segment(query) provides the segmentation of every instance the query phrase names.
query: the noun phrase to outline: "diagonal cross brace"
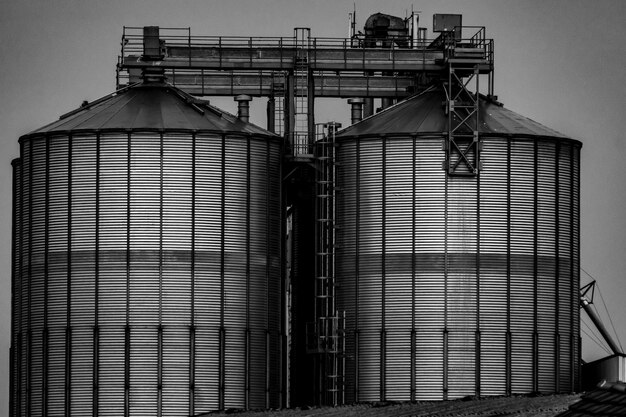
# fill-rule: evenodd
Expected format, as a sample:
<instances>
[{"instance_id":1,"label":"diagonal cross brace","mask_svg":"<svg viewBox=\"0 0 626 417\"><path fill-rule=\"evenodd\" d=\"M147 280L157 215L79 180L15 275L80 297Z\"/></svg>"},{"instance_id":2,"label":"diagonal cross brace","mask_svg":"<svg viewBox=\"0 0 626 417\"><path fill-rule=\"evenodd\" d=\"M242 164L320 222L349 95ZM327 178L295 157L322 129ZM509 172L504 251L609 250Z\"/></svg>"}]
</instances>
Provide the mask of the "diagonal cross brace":
<instances>
[{"instance_id":1,"label":"diagonal cross brace","mask_svg":"<svg viewBox=\"0 0 626 417\"><path fill-rule=\"evenodd\" d=\"M473 175L477 174L478 170L477 157L479 149L477 132L475 132L474 136L471 141L467 141L466 146L463 150L458 141L452 140L449 141L448 157L448 173L451 175ZM457 169L463 160L467 168L467 172L459 172ZM472 150L474 153L474 160L470 159ZM458 155L458 158L453 157Z\"/></svg>"},{"instance_id":2,"label":"diagonal cross brace","mask_svg":"<svg viewBox=\"0 0 626 417\"><path fill-rule=\"evenodd\" d=\"M459 76L455 71L454 66L450 63L447 84L443 83L446 96L446 111L448 118L448 135L445 146L446 158L444 167L450 176L476 176L480 168L480 149L478 129L479 124L478 67L468 68L461 68L467 77ZM476 93L472 93L468 88L474 80Z\"/></svg>"}]
</instances>

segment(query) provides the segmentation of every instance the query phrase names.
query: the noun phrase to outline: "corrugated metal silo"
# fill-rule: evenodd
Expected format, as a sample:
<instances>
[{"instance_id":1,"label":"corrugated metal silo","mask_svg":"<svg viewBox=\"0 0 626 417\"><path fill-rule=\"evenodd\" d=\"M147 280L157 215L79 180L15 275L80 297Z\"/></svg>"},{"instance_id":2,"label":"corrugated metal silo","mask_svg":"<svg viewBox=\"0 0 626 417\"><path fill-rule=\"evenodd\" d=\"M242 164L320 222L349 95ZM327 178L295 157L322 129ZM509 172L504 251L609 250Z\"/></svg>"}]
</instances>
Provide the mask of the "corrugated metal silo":
<instances>
[{"instance_id":1,"label":"corrugated metal silo","mask_svg":"<svg viewBox=\"0 0 626 417\"><path fill-rule=\"evenodd\" d=\"M337 135L337 225L336 274L338 309L346 312L346 401L355 401L452 399L477 395L505 395L537 392L550 393L576 390L579 379L579 159L582 144L485 100L480 99L480 157L482 168L476 176L450 176L443 168L448 125L442 104L446 99L443 92L434 88L348 128Z\"/></svg>"},{"instance_id":2,"label":"corrugated metal silo","mask_svg":"<svg viewBox=\"0 0 626 417\"><path fill-rule=\"evenodd\" d=\"M56 122L20 138L21 158L15 162L12 376L16 382L12 393L15 415L190 415L225 408L262 408L279 406L281 361L281 226L280 171L281 141L277 136L197 101L178 90L159 83L144 83L83 107Z\"/></svg>"}]
</instances>

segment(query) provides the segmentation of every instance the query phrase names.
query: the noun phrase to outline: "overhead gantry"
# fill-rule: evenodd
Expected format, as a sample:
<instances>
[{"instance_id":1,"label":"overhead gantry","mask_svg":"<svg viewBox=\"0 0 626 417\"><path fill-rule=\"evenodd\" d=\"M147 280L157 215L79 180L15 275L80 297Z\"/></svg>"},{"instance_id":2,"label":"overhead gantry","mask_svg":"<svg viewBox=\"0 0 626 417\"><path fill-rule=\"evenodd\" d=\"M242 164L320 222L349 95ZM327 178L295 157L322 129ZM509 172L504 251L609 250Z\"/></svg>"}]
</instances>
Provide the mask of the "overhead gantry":
<instances>
[{"instance_id":1,"label":"overhead gantry","mask_svg":"<svg viewBox=\"0 0 626 417\"><path fill-rule=\"evenodd\" d=\"M190 29L167 29L152 26L140 28L126 27L122 37L122 51L118 62L117 81L118 88L140 80L144 72L157 70L163 72L168 82L196 96L235 96L268 97L268 129L287 138L294 156L311 155L310 148L315 139L314 99L325 97L352 99L353 113L360 110L364 118L374 113L373 98L381 98L385 106L414 94L435 83L447 85L448 101L445 105L451 116L448 171L454 173L461 162L467 162L469 173L474 175L479 165L467 156L474 153L474 135L468 145L456 127L477 116L477 105L471 106L467 88L468 79L477 80L482 73L489 76L489 96L493 89L493 40L486 38L484 27L467 27L437 28L441 33L436 40L428 40L412 35L407 37L367 38L358 35L345 39L311 37L309 28L295 28L293 37L233 37L192 35ZM470 102L469 115L462 108L465 102ZM478 89L470 94L478 95Z\"/></svg>"}]
</instances>

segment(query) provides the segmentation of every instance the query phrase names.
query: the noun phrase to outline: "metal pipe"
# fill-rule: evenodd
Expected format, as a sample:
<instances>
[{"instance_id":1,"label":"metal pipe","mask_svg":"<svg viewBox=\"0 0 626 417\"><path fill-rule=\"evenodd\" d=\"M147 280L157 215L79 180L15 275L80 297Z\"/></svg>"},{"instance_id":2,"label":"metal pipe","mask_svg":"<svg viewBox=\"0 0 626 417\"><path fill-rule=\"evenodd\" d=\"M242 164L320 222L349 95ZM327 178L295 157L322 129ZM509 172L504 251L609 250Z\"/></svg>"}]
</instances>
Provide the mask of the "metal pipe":
<instances>
[{"instance_id":1,"label":"metal pipe","mask_svg":"<svg viewBox=\"0 0 626 417\"><path fill-rule=\"evenodd\" d=\"M351 98L347 100L351 107L351 124L355 124L363 119L363 106L366 100L362 98Z\"/></svg>"},{"instance_id":2,"label":"metal pipe","mask_svg":"<svg viewBox=\"0 0 626 417\"><path fill-rule=\"evenodd\" d=\"M411 41L412 45L410 46L414 49L417 49L419 45L419 14L412 12L410 19L410 31Z\"/></svg>"},{"instance_id":3,"label":"metal pipe","mask_svg":"<svg viewBox=\"0 0 626 417\"><path fill-rule=\"evenodd\" d=\"M585 297L581 295L581 306L587 313L587 314L602 336L607 343L614 354L619 355L623 354L623 352L608 332L603 324L595 312L591 307L591 302Z\"/></svg>"},{"instance_id":4,"label":"metal pipe","mask_svg":"<svg viewBox=\"0 0 626 417\"><path fill-rule=\"evenodd\" d=\"M267 106L267 130L273 133L276 133L275 119L276 111L276 102L274 97L273 96L268 99Z\"/></svg>"},{"instance_id":5,"label":"metal pipe","mask_svg":"<svg viewBox=\"0 0 626 417\"><path fill-rule=\"evenodd\" d=\"M393 98L385 98L387 97L383 98L382 97L381 104L382 109L385 109L393 105L394 103L394 102Z\"/></svg>"},{"instance_id":6,"label":"metal pipe","mask_svg":"<svg viewBox=\"0 0 626 417\"><path fill-rule=\"evenodd\" d=\"M363 118L371 117L374 113L374 99L372 98L365 98L364 101L363 114Z\"/></svg>"},{"instance_id":7,"label":"metal pipe","mask_svg":"<svg viewBox=\"0 0 626 417\"><path fill-rule=\"evenodd\" d=\"M252 97L248 95L238 95L234 97L234 101L238 102L238 112L237 116L241 121L245 122L249 122L249 104L252 99Z\"/></svg>"}]
</instances>

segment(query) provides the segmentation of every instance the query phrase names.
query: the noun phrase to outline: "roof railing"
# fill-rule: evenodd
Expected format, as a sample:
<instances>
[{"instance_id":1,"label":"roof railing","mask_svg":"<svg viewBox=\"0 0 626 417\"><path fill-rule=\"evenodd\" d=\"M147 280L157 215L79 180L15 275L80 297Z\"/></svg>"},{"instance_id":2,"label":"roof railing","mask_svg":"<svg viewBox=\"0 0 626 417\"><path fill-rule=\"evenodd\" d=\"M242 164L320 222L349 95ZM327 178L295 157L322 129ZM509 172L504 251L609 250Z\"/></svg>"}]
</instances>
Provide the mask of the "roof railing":
<instances>
[{"instance_id":1,"label":"roof railing","mask_svg":"<svg viewBox=\"0 0 626 417\"><path fill-rule=\"evenodd\" d=\"M234 36L206 36L192 35L190 28L165 28L159 27L159 36L164 45L172 47L176 46L193 48L200 47L247 48L282 47L286 48L298 46L294 36L284 37L256 37ZM362 36L353 38L311 37L311 48L351 49L358 48L389 49L418 49L431 43L435 40L425 40L418 45L412 45L410 36L400 36L380 38ZM140 55L143 49L143 27L124 27L122 39L121 57ZM471 26L462 26L463 35L469 30L477 30L470 36L462 36L460 40L454 38L454 31L442 33L448 45L459 43L468 43L476 47L484 47L493 41L485 37L485 27Z\"/></svg>"},{"instance_id":2,"label":"roof railing","mask_svg":"<svg viewBox=\"0 0 626 417\"><path fill-rule=\"evenodd\" d=\"M312 37L309 41L310 59L315 61L319 53L326 50L330 53L343 53L346 60L356 50L362 50L364 59L369 50L375 53L389 51L389 60L393 62L415 59L414 53L408 54L404 52L410 50L424 53L423 61L429 53L442 51L445 58L454 58L456 48L473 48L481 51L474 51L474 55L488 64L493 64L493 40L486 37L485 26L463 26L448 32L444 32L435 40L422 39L416 44L409 37L401 36L385 38L366 37L362 35L348 38ZM250 61L251 66L256 60L265 58L264 51L265 47L270 52L280 51L280 68L285 68L293 58L297 44L296 36L282 37L209 36L192 35L190 28L167 28L158 27L158 35L162 56L187 59L191 69L194 57L207 53L216 54L212 57L219 59L219 66L222 66L222 56L227 52L231 54L241 52L241 58ZM117 66L117 85L122 84L126 75L122 73L126 62L138 63L136 59L144 55L144 27L124 27L121 43L121 52ZM206 48L216 48L207 52ZM342 55L332 55L334 59Z\"/></svg>"}]
</instances>

